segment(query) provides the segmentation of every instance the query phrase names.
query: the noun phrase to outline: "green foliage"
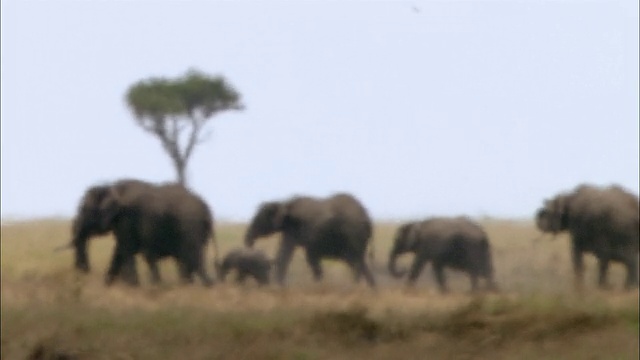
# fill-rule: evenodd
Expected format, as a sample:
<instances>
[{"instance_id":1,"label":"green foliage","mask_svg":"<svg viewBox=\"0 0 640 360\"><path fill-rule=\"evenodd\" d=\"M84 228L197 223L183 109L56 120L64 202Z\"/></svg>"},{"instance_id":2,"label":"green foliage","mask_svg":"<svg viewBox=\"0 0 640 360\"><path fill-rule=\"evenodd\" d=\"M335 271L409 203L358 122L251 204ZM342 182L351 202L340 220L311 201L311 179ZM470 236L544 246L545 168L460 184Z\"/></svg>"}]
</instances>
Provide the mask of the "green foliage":
<instances>
[{"instance_id":1,"label":"green foliage","mask_svg":"<svg viewBox=\"0 0 640 360\"><path fill-rule=\"evenodd\" d=\"M186 74L175 79L169 79L162 77L154 77L139 81L130 87L126 95L127 103L137 119L141 121L145 119L156 121L169 116L181 116L190 118L195 117L197 113L203 118L208 118L218 112L226 110L240 110L244 108L240 101L240 94L221 76L213 77L191 68Z\"/></svg>"},{"instance_id":2,"label":"green foliage","mask_svg":"<svg viewBox=\"0 0 640 360\"><path fill-rule=\"evenodd\" d=\"M153 119L161 118L170 115L177 115L184 111L184 106L177 86L166 79L162 78L151 78L151 79L140 81L130 88L127 97L128 104L134 113L137 119L141 120L147 117Z\"/></svg>"}]
</instances>

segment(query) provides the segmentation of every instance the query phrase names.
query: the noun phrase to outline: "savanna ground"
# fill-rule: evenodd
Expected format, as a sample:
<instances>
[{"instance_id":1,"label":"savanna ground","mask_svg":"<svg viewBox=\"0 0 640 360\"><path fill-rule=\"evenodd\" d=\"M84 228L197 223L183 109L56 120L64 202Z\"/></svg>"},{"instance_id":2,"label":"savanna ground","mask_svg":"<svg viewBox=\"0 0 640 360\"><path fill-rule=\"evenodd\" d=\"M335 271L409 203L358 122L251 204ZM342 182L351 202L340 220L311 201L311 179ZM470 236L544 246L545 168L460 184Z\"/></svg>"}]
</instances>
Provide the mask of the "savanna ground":
<instances>
[{"instance_id":1,"label":"savanna ground","mask_svg":"<svg viewBox=\"0 0 640 360\"><path fill-rule=\"evenodd\" d=\"M52 252L53 248L69 241L69 222L61 220L39 220L2 225L1 234L1 353L2 359L49 358L65 359L399 359L638 359L638 291L623 292L624 268L614 264L609 275L615 289L605 292L595 289L596 264L593 257L587 256L587 289L581 293L574 292L569 257L569 242L566 236L532 241L539 236L530 222L482 220L492 243L497 282L503 291L498 294L470 295L468 278L451 270L447 272L452 293L444 295L437 293L430 267L426 268L414 290L408 292L398 280L391 279L386 270L386 260L392 236L397 224L388 223L376 225L374 240L376 259L373 269L379 284L378 292L371 291L363 283L355 285L349 270L341 263L324 260L325 278L321 284L314 284L301 252L296 253L289 272L289 285L286 290L273 286L259 289L252 281L240 287L227 282L208 289L197 283L187 286L178 284L176 265L170 260L163 261L161 271L165 283L161 286L149 285L146 265L138 258L138 268L144 284L136 290L120 284L107 289L102 282L114 241L107 237L94 239L90 244L92 271L89 275L78 275L72 269L72 252ZM217 233L221 254L241 244L244 224L217 224ZM277 239L260 240L257 245L274 255ZM400 263L407 267L409 256Z\"/></svg>"}]
</instances>

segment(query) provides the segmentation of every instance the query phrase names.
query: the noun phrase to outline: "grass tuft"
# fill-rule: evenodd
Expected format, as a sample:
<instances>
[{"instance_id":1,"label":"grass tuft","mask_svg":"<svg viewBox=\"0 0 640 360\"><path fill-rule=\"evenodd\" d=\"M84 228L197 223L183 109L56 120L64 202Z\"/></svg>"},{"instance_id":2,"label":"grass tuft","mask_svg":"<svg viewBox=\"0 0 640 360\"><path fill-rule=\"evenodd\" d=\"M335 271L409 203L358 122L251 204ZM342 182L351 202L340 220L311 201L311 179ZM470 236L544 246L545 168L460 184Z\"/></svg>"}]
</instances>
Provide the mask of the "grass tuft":
<instances>
[{"instance_id":1,"label":"grass tuft","mask_svg":"<svg viewBox=\"0 0 640 360\"><path fill-rule=\"evenodd\" d=\"M320 334L330 338L338 338L346 342L355 342L359 341L372 342L379 339L383 328L380 322L372 319L367 316L367 308L363 306L355 306L346 310L330 311L323 311L312 316L310 326L312 332Z\"/></svg>"}]
</instances>

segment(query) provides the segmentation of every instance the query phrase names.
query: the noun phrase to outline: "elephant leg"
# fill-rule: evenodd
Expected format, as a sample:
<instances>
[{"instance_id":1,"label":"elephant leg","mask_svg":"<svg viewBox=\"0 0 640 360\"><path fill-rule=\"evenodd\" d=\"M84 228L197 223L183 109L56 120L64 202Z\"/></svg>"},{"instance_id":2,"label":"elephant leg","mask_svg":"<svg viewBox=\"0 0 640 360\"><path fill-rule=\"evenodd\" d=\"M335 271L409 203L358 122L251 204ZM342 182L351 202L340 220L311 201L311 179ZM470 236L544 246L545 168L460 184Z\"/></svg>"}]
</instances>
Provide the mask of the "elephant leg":
<instances>
[{"instance_id":1,"label":"elephant leg","mask_svg":"<svg viewBox=\"0 0 640 360\"><path fill-rule=\"evenodd\" d=\"M115 232L116 244L109 268L105 277L105 284L108 286L112 284L119 275L121 275L121 271L124 267L126 278L124 279L130 286L139 286L139 281L137 271L133 272L130 270L135 269L135 254L137 253L136 242L137 244L136 238L131 235L126 227L118 228Z\"/></svg>"},{"instance_id":2,"label":"elephant leg","mask_svg":"<svg viewBox=\"0 0 640 360\"><path fill-rule=\"evenodd\" d=\"M354 264L356 277L356 282L359 282L361 276L363 275L368 285L372 288L376 288L376 283L374 277L364 259L361 259Z\"/></svg>"},{"instance_id":3,"label":"elephant leg","mask_svg":"<svg viewBox=\"0 0 640 360\"><path fill-rule=\"evenodd\" d=\"M115 280L116 275L119 270L120 265L119 265L122 261L122 253L121 255L117 248L112 255L112 259L111 260L110 265L105 276L105 284L108 286L112 285Z\"/></svg>"},{"instance_id":4,"label":"elephant leg","mask_svg":"<svg viewBox=\"0 0 640 360\"><path fill-rule=\"evenodd\" d=\"M423 270L423 269L427 262L427 258L423 257L418 254L416 254L416 256L411 267L409 275L407 282L407 285L412 286L414 286L417 279Z\"/></svg>"},{"instance_id":5,"label":"elephant leg","mask_svg":"<svg viewBox=\"0 0 640 360\"><path fill-rule=\"evenodd\" d=\"M494 276L487 276L485 279L485 286L488 291L495 292L499 292L500 290L493 277Z\"/></svg>"},{"instance_id":6,"label":"elephant leg","mask_svg":"<svg viewBox=\"0 0 640 360\"><path fill-rule=\"evenodd\" d=\"M183 268L182 278L184 282L190 284L194 282L194 275L198 275L204 286L209 287L213 285L213 280L206 272L204 265L204 251L200 248L188 247L183 250L178 257L180 258L179 262L182 264Z\"/></svg>"},{"instance_id":7,"label":"elephant leg","mask_svg":"<svg viewBox=\"0 0 640 360\"><path fill-rule=\"evenodd\" d=\"M583 257L582 250L580 249L574 244L572 248L572 258L575 280L575 285L577 289L582 289L584 285L584 270Z\"/></svg>"},{"instance_id":8,"label":"elephant leg","mask_svg":"<svg viewBox=\"0 0 640 360\"><path fill-rule=\"evenodd\" d=\"M212 278L205 271L203 266L200 266L197 271L197 274L205 287L209 287L213 286L214 282Z\"/></svg>"},{"instance_id":9,"label":"elephant leg","mask_svg":"<svg viewBox=\"0 0 640 360\"><path fill-rule=\"evenodd\" d=\"M191 268L182 260L178 260L178 265L180 277L181 281L186 284L192 284L193 282L193 272Z\"/></svg>"},{"instance_id":10,"label":"elephant leg","mask_svg":"<svg viewBox=\"0 0 640 360\"><path fill-rule=\"evenodd\" d=\"M76 245L75 266L77 269L85 273L89 273L90 269L89 261L86 246L86 241Z\"/></svg>"},{"instance_id":11,"label":"elephant leg","mask_svg":"<svg viewBox=\"0 0 640 360\"><path fill-rule=\"evenodd\" d=\"M244 271L240 269L238 269L236 279L236 283L240 284L244 284L245 281L248 274Z\"/></svg>"},{"instance_id":12,"label":"elephant leg","mask_svg":"<svg viewBox=\"0 0 640 360\"><path fill-rule=\"evenodd\" d=\"M120 273L121 278L128 284L135 286L139 282L135 256L134 258L133 255L129 260L123 263Z\"/></svg>"},{"instance_id":13,"label":"elephant leg","mask_svg":"<svg viewBox=\"0 0 640 360\"><path fill-rule=\"evenodd\" d=\"M314 280L317 282L321 281L323 277L323 273L320 261L320 257L314 254L311 254L307 249L306 255L306 259L313 273Z\"/></svg>"},{"instance_id":14,"label":"elephant leg","mask_svg":"<svg viewBox=\"0 0 640 360\"><path fill-rule=\"evenodd\" d=\"M268 284L269 281L268 276L266 272L260 271L262 272L257 272L254 276L259 285L264 285Z\"/></svg>"},{"instance_id":15,"label":"elephant leg","mask_svg":"<svg viewBox=\"0 0 640 360\"><path fill-rule=\"evenodd\" d=\"M111 263L106 275L105 279L105 283L108 287L114 282L116 278L120 273L121 269L123 265L131 262L135 262L134 254L130 254L120 246L116 246L116 248L112 257ZM132 286L139 286L139 281L136 271L135 277L128 280L127 279L127 283Z\"/></svg>"},{"instance_id":16,"label":"elephant leg","mask_svg":"<svg viewBox=\"0 0 640 360\"><path fill-rule=\"evenodd\" d=\"M223 282L226 280L226 276L229 271L230 267L227 263L223 262L223 264L219 267L218 272L218 277L221 282Z\"/></svg>"},{"instance_id":17,"label":"elephant leg","mask_svg":"<svg viewBox=\"0 0 640 360\"><path fill-rule=\"evenodd\" d=\"M434 262L433 265L433 271L441 293L447 293L448 289L446 284L446 280L444 272L444 266L443 264L438 262Z\"/></svg>"},{"instance_id":18,"label":"elephant leg","mask_svg":"<svg viewBox=\"0 0 640 360\"><path fill-rule=\"evenodd\" d=\"M279 285L284 285L284 279L289 265L294 251L294 244L287 242L281 242L275 261L275 266L276 280Z\"/></svg>"},{"instance_id":19,"label":"elephant leg","mask_svg":"<svg viewBox=\"0 0 640 360\"><path fill-rule=\"evenodd\" d=\"M205 287L209 287L213 286L214 282L212 278L208 275L205 269L204 262L204 251L201 251L197 257L196 272L198 276L202 282Z\"/></svg>"},{"instance_id":20,"label":"elephant leg","mask_svg":"<svg viewBox=\"0 0 640 360\"><path fill-rule=\"evenodd\" d=\"M625 289L629 290L630 289L639 287L638 273L639 269L638 268L638 260L636 256L632 255L625 261L625 265L627 270L627 274L625 284Z\"/></svg>"},{"instance_id":21,"label":"elephant leg","mask_svg":"<svg viewBox=\"0 0 640 360\"><path fill-rule=\"evenodd\" d=\"M145 259L149 268L150 272L150 281L154 284L158 284L161 282L161 278L157 262L158 262L158 258L153 254L152 254L148 252L146 253L145 254Z\"/></svg>"},{"instance_id":22,"label":"elephant leg","mask_svg":"<svg viewBox=\"0 0 640 360\"><path fill-rule=\"evenodd\" d=\"M598 285L601 289L605 289L609 288L608 282L607 282L609 263L610 259L605 256L603 256L598 259L598 268L599 272Z\"/></svg>"},{"instance_id":23,"label":"elephant leg","mask_svg":"<svg viewBox=\"0 0 640 360\"><path fill-rule=\"evenodd\" d=\"M489 291L496 292L499 290L494 278L494 273L492 261L490 256L487 256L484 261L484 263L481 269L478 273L478 276L484 279L485 289Z\"/></svg>"}]
</instances>

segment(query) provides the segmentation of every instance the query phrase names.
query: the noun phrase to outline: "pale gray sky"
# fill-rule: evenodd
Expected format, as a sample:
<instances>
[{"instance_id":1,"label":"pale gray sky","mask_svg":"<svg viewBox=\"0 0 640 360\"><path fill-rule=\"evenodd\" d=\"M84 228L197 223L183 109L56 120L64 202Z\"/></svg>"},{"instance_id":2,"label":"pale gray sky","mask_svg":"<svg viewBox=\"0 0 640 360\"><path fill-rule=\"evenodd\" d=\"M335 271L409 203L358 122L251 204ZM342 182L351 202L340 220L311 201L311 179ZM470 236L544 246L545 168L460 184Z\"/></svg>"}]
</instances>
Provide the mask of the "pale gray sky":
<instances>
[{"instance_id":1,"label":"pale gray sky","mask_svg":"<svg viewBox=\"0 0 640 360\"><path fill-rule=\"evenodd\" d=\"M242 93L246 111L222 114L211 121L212 140L198 148L189 166L190 185L208 201L219 218L242 220L250 218L259 202L300 194L325 195L338 190L355 193L377 219L466 214L513 218L531 217L543 198L583 182L602 184L617 183L639 193L639 21L637 0L567 1L10 1L2 1L2 108L2 194L2 217L71 216L85 188L97 182L132 177L155 181L174 180L175 172L157 140L137 127L123 100L130 84L150 76L178 76L192 66L211 74L222 74Z\"/></svg>"}]
</instances>

